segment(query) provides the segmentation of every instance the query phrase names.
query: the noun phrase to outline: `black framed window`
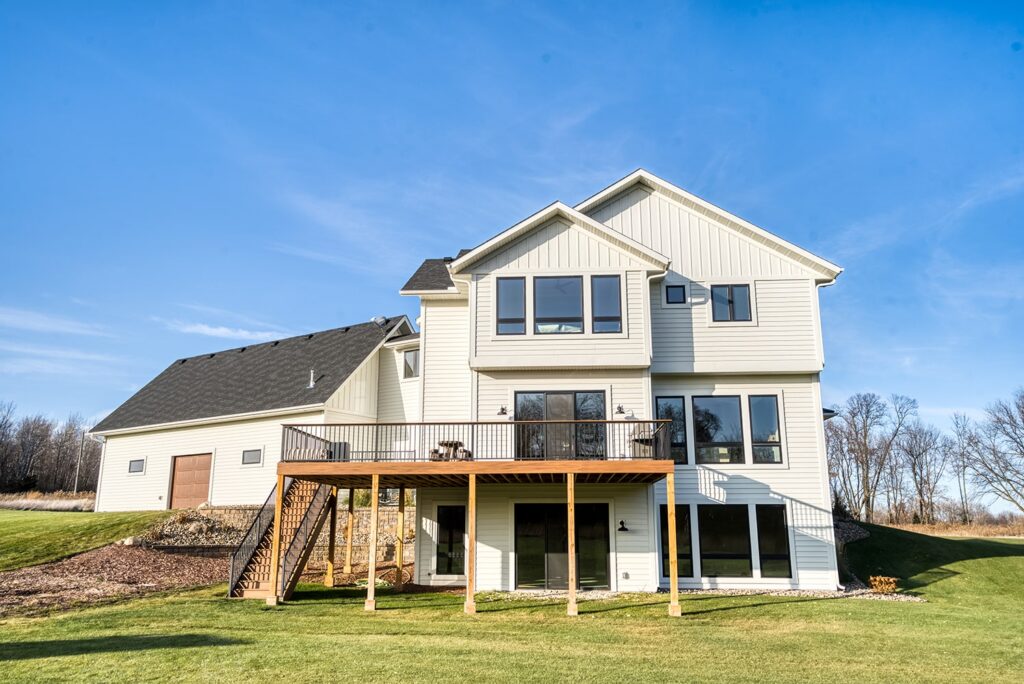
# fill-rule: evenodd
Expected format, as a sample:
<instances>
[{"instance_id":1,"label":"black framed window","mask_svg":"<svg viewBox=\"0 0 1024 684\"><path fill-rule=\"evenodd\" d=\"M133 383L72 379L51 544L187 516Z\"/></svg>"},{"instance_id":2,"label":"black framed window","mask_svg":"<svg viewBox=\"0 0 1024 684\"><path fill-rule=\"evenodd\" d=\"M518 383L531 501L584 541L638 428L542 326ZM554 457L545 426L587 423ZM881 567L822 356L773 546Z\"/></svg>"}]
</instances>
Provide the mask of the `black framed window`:
<instances>
[{"instance_id":1,"label":"black framed window","mask_svg":"<svg viewBox=\"0 0 1024 684\"><path fill-rule=\"evenodd\" d=\"M542 421L535 424L526 423L515 426L517 459L573 459L604 458L606 453L607 427L603 422L583 422L573 425L572 421L603 421L607 418L605 393L601 391L554 391L550 392L515 392L515 421Z\"/></svg>"},{"instance_id":2,"label":"black framed window","mask_svg":"<svg viewBox=\"0 0 1024 684\"><path fill-rule=\"evenodd\" d=\"M140 474L144 472L145 468L145 459L133 459L128 462L128 472L131 474Z\"/></svg>"},{"instance_id":3,"label":"black framed window","mask_svg":"<svg viewBox=\"0 0 1024 684\"><path fill-rule=\"evenodd\" d=\"M403 379L409 379L419 377L420 371L419 365L420 357L420 352L417 348L412 350L408 350L403 353Z\"/></svg>"},{"instance_id":4,"label":"black framed window","mask_svg":"<svg viewBox=\"0 0 1024 684\"><path fill-rule=\"evenodd\" d=\"M685 304L687 300L686 297L686 289L684 285L665 285L665 300L666 304Z\"/></svg>"},{"instance_id":5,"label":"black framed window","mask_svg":"<svg viewBox=\"0 0 1024 684\"><path fill-rule=\"evenodd\" d=\"M242 465L252 465L262 463L262 450L258 449L253 449L251 450L243 450L242 455Z\"/></svg>"},{"instance_id":6,"label":"black framed window","mask_svg":"<svg viewBox=\"0 0 1024 684\"><path fill-rule=\"evenodd\" d=\"M520 334L526 334L525 283L525 277L515 278L497 278L497 334L501 335Z\"/></svg>"},{"instance_id":7,"label":"black framed window","mask_svg":"<svg viewBox=\"0 0 1024 684\"><path fill-rule=\"evenodd\" d=\"M759 554L762 577L776 577L787 578L792 577L790 557L789 542L785 505L756 505L757 532L759 545Z\"/></svg>"},{"instance_id":8,"label":"black framed window","mask_svg":"<svg viewBox=\"0 0 1024 684\"><path fill-rule=\"evenodd\" d=\"M688 504L676 504L676 546L678 565L678 574L682 577L693 577L692 541L690 525L690 508ZM663 503L660 507L660 537L662 577L669 577L669 556L667 506Z\"/></svg>"},{"instance_id":9,"label":"black framed window","mask_svg":"<svg viewBox=\"0 0 1024 684\"><path fill-rule=\"evenodd\" d=\"M750 290L750 285L712 285L711 290L713 321L719 322L738 321L751 321Z\"/></svg>"},{"instance_id":10,"label":"black framed window","mask_svg":"<svg viewBox=\"0 0 1024 684\"><path fill-rule=\"evenodd\" d=\"M591 277L592 311L592 332L597 333L620 333L622 329L621 300L621 280L619 275L601 275Z\"/></svg>"},{"instance_id":11,"label":"black framed window","mask_svg":"<svg viewBox=\"0 0 1024 684\"><path fill-rule=\"evenodd\" d=\"M583 276L551 277L534 277L534 314L535 334L583 333Z\"/></svg>"},{"instance_id":12,"label":"black framed window","mask_svg":"<svg viewBox=\"0 0 1024 684\"><path fill-rule=\"evenodd\" d=\"M696 463L744 463L743 433L740 400L739 396L693 397L693 417L694 423Z\"/></svg>"},{"instance_id":13,"label":"black framed window","mask_svg":"<svg viewBox=\"0 0 1024 684\"><path fill-rule=\"evenodd\" d=\"M668 427L670 434L670 453L676 463L687 463L687 439L684 401L684 397L656 397L656 415L658 419L673 421Z\"/></svg>"},{"instance_id":14,"label":"black framed window","mask_svg":"<svg viewBox=\"0 0 1024 684\"><path fill-rule=\"evenodd\" d=\"M754 463L782 463L782 457L780 423L778 407L778 399L776 395L751 395L749 400L752 446L752 459Z\"/></svg>"},{"instance_id":15,"label":"black framed window","mask_svg":"<svg viewBox=\"0 0 1024 684\"><path fill-rule=\"evenodd\" d=\"M752 560L750 538L750 523L747 505L698 505L698 529L702 577L752 577Z\"/></svg>"},{"instance_id":16,"label":"black framed window","mask_svg":"<svg viewBox=\"0 0 1024 684\"><path fill-rule=\"evenodd\" d=\"M464 544L466 509L465 505L437 505L437 514L438 535L437 540L437 564L436 575L462 575L465 571L465 551Z\"/></svg>"}]
</instances>

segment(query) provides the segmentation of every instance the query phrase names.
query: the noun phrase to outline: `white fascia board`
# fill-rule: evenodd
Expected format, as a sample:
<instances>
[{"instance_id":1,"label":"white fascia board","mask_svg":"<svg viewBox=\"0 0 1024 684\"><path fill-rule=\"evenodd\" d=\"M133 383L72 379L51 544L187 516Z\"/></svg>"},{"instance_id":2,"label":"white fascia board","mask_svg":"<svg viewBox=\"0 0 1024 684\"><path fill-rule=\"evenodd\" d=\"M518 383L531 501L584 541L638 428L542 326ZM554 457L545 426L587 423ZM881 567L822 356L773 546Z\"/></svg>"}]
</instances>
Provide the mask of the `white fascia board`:
<instances>
[{"instance_id":1,"label":"white fascia board","mask_svg":"<svg viewBox=\"0 0 1024 684\"><path fill-rule=\"evenodd\" d=\"M207 425L219 423L235 422L298 413L308 413L323 410L324 403L311 404L268 410L208 417L204 418L115 429L88 433L97 436L108 437L129 434Z\"/></svg>"},{"instance_id":2,"label":"white fascia board","mask_svg":"<svg viewBox=\"0 0 1024 684\"><path fill-rule=\"evenodd\" d=\"M675 195L698 206L713 218L726 225L734 224L759 241L775 247L784 253L789 252L790 259L794 255L814 266L829 280L834 280L845 269L735 215L643 169L638 169L624 178L578 204L574 209L585 214L595 209L609 199L637 184L642 184L653 190L662 192L669 196Z\"/></svg>"}]
</instances>

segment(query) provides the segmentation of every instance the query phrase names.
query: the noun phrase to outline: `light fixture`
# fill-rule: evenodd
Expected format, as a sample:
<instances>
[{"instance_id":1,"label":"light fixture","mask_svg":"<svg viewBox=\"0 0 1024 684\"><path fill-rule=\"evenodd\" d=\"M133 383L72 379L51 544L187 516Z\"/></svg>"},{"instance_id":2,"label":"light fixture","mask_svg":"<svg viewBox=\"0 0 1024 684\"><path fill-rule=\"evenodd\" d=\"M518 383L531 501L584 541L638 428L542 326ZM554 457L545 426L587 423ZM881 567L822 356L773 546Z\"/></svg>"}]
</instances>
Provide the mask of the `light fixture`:
<instances>
[{"instance_id":1,"label":"light fixture","mask_svg":"<svg viewBox=\"0 0 1024 684\"><path fill-rule=\"evenodd\" d=\"M623 407L621 404L617 406L615 413L617 415L621 415L625 414L625 412Z\"/></svg>"},{"instance_id":2,"label":"light fixture","mask_svg":"<svg viewBox=\"0 0 1024 684\"><path fill-rule=\"evenodd\" d=\"M625 521L620 519L619 523L619 527L617 531L620 532L628 532L629 530L626 526Z\"/></svg>"},{"instance_id":3,"label":"light fixture","mask_svg":"<svg viewBox=\"0 0 1024 684\"><path fill-rule=\"evenodd\" d=\"M508 414L507 408L504 405L499 408L497 415L502 416L504 416Z\"/></svg>"}]
</instances>

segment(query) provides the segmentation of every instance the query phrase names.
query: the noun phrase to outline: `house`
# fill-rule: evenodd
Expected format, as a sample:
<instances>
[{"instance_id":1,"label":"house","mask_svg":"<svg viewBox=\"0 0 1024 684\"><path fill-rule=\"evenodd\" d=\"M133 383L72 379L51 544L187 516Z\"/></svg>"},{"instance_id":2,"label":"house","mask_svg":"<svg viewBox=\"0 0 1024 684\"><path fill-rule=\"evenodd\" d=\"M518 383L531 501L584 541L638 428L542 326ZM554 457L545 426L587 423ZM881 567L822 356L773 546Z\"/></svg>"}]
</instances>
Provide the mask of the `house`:
<instances>
[{"instance_id":1,"label":"house","mask_svg":"<svg viewBox=\"0 0 1024 684\"><path fill-rule=\"evenodd\" d=\"M824 363L817 289L833 283L842 269L641 169L574 207L556 202L472 249L424 261L400 292L419 299L418 335L406 319L388 319L382 327L352 326L371 338L336 364L326 347L315 362L298 351L301 337L279 343L297 349L287 362L254 363L238 378L215 364L219 355L237 363L254 349L270 360L275 349L264 344L177 363L119 409L95 430L106 437L99 508L174 506L176 460L210 453L210 502L261 501L274 486L232 564L232 595L287 597L322 525L333 526L338 489L410 488L417 490L416 583L466 586L468 613L476 590L567 589L572 614L577 590L671 591L670 612L678 613L677 587L833 589L838 585L818 378ZM324 390L302 402L308 366L325 371ZM259 474L247 475L245 452L263 448ZM374 583L368 583L367 609L374 608Z\"/></svg>"}]
</instances>

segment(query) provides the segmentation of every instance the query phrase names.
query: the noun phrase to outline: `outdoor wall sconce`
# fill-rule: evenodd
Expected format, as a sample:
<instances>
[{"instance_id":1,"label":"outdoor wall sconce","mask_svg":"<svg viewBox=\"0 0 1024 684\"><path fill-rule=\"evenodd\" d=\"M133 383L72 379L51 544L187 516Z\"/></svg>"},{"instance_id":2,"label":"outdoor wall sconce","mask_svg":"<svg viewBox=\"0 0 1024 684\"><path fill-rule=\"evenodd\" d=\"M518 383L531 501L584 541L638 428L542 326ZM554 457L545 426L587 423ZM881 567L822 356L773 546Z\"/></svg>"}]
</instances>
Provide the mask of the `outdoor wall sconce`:
<instances>
[{"instance_id":1,"label":"outdoor wall sconce","mask_svg":"<svg viewBox=\"0 0 1024 684\"><path fill-rule=\"evenodd\" d=\"M508 414L507 407L503 405L499 409L497 413L497 415L502 416L504 416Z\"/></svg>"},{"instance_id":2,"label":"outdoor wall sconce","mask_svg":"<svg viewBox=\"0 0 1024 684\"><path fill-rule=\"evenodd\" d=\"M624 415L625 413L624 408L621 404L619 405L618 405L615 411L616 416L617 415Z\"/></svg>"},{"instance_id":3,"label":"outdoor wall sconce","mask_svg":"<svg viewBox=\"0 0 1024 684\"><path fill-rule=\"evenodd\" d=\"M628 526L627 528L624 520L620 520L619 523L619 527L617 531L620 532L627 532L629 531Z\"/></svg>"}]
</instances>

